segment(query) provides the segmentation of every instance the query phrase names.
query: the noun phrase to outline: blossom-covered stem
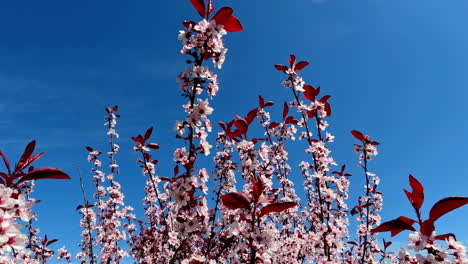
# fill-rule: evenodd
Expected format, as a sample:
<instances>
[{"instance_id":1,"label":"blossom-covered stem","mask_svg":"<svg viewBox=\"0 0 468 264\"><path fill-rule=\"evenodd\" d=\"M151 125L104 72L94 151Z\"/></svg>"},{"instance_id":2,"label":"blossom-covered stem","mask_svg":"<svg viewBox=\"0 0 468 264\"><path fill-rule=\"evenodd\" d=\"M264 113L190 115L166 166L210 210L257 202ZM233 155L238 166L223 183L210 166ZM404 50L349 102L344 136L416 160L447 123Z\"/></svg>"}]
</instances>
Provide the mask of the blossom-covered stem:
<instances>
[{"instance_id":1,"label":"blossom-covered stem","mask_svg":"<svg viewBox=\"0 0 468 264\"><path fill-rule=\"evenodd\" d=\"M190 177L191 168L193 165L195 161L193 160L195 156L195 147L193 142L194 138L194 129L192 125L190 125L189 128L188 141L189 139L189 146L188 163L185 177L188 178ZM193 109L194 107L196 96L196 92L197 88L200 83L200 78L196 78L195 77L190 96L190 109ZM199 54L201 55L195 60L195 66L201 66L203 62L203 55Z\"/></svg>"},{"instance_id":2,"label":"blossom-covered stem","mask_svg":"<svg viewBox=\"0 0 468 264\"><path fill-rule=\"evenodd\" d=\"M159 194L156 182L155 181L153 173L151 169L152 168L149 168L147 163L149 162L143 152L142 153L143 161L143 165L146 170L147 171L152 185L153 191L155 194L158 201L158 203L161 209L164 208L163 204L159 196ZM163 214L163 219L165 219L165 217ZM166 231L167 233L167 230Z\"/></svg>"},{"instance_id":3,"label":"blossom-covered stem","mask_svg":"<svg viewBox=\"0 0 468 264\"><path fill-rule=\"evenodd\" d=\"M94 244L92 235L91 222L90 218L88 214L88 210L89 208L87 206L89 203L87 199L83 182L83 180L80 168L78 166L78 172L80 181L80 185L82 193L83 200L85 207L85 216L87 224L89 243L89 254L90 264L94 264L95 263L93 249L93 244Z\"/></svg>"},{"instance_id":4,"label":"blossom-covered stem","mask_svg":"<svg viewBox=\"0 0 468 264\"><path fill-rule=\"evenodd\" d=\"M273 147L273 155L276 156L279 147L278 146L273 144L273 139L269 129L265 126L264 127L265 131L268 139L268 141ZM283 168L278 162L278 166L277 167L280 173L280 176L286 178L287 178L287 174L285 169L284 171ZM282 186L282 191L284 197L286 194L286 187L284 182L280 182L280 183ZM271 164L273 160L271 158L265 166L264 165L264 170L266 170ZM265 123L266 121L264 115L262 115L262 123ZM277 141L281 142L282 140L282 138L281 138ZM282 162L284 162L284 160L279 161Z\"/></svg>"},{"instance_id":5,"label":"blossom-covered stem","mask_svg":"<svg viewBox=\"0 0 468 264\"><path fill-rule=\"evenodd\" d=\"M320 186L319 179L315 179L315 185L317 189L320 207L320 219L322 223L326 223L327 227L327 231L329 228L328 216L325 220L323 207L324 203L324 200L322 196ZM307 136L307 141L309 146L313 147L312 140L310 130L307 121L307 117L304 112L301 111L302 119L304 122L304 126L306 130ZM331 259L331 255L328 246L326 232L323 233L324 252L329 261ZM291 84L296 103L301 107L301 103L297 92L296 91L294 82L291 80ZM319 118L318 114L316 112L316 118L318 134L320 141L323 141L321 136ZM312 153L314 164L314 169L316 173L318 166L317 160L314 154ZM331 205L327 205L328 207Z\"/></svg>"},{"instance_id":6,"label":"blossom-covered stem","mask_svg":"<svg viewBox=\"0 0 468 264\"><path fill-rule=\"evenodd\" d=\"M367 166L367 152L364 145L363 151L364 157L364 162L363 167L366 179L366 197L369 197L370 191L370 185ZM362 254L361 263L364 264L366 259L367 250L367 246L368 232L366 232L363 239L363 252ZM369 207L370 209L369 201L367 201L366 208L366 230L369 230Z\"/></svg>"}]
</instances>

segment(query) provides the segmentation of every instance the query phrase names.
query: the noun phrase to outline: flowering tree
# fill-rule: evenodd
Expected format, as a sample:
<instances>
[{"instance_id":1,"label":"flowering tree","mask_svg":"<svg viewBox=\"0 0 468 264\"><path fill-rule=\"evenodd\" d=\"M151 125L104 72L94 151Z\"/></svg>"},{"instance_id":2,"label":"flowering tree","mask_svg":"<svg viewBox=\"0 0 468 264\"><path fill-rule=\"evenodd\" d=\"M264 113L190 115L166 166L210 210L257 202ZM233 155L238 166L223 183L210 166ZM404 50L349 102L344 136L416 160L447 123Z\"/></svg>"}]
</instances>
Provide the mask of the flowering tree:
<instances>
[{"instance_id":1,"label":"flowering tree","mask_svg":"<svg viewBox=\"0 0 468 264\"><path fill-rule=\"evenodd\" d=\"M327 131L328 125L327 118L331 116L330 95L323 95L320 87L309 85L301 75L301 70L310 64L291 55L286 65L278 64L273 67L285 75L283 86L291 91L290 100L281 103L282 115L278 118L272 118L269 111L276 104L259 95L257 106L244 115L236 115L233 120L219 123L220 130L210 142L209 133L213 132L213 125L209 118L214 110L209 104L220 90L217 75L207 64L210 59L215 68L221 69L227 55L223 39L227 33L244 30L230 7L215 8L211 0L189 0L201 17L200 21L185 21L178 37L182 44L181 54L188 55L186 68L178 77L179 88L185 101L183 105L185 116L175 123L176 138L181 139L181 146L174 151L173 177L163 177L157 173L158 161L152 152L160 147L152 138L153 127L131 139L135 142L134 149L140 156L137 161L146 180L143 218L136 217L131 206L126 205L119 181L119 167L116 157L119 135L116 130L118 107L106 108L105 122L109 142L107 174L102 167L101 151L86 146L93 176L94 192L90 198L83 187L83 204L77 207L81 216L82 238L76 258L80 263L119 263L128 257L137 263L182 263L186 264L245 263L442 263L468 263L465 247L451 234L436 234L435 223L441 216L468 203L468 197L445 197L435 204L425 221L421 212L424 196L424 186L413 176L409 176L411 191L404 191L416 214L415 220L404 215L381 224L380 214L383 197L378 188L380 180L370 169L370 162L377 154L378 142L356 130L350 131L357 141L354 147L366 183L362 194L357 201L348 201L349 175L344 164L334 169L338 165L330 154L329 144L335 137ZM43 154L32 155L35 145L34 141L29 144L13 171L4 153L0 152L8 172L0 173L0 263L44 263L56 253L48 247L58 239L39 238L37 229L33 228L34 213L30 210L36 201L30 196L36 179L69 179L68 175L58 169L50 168L35 169L29 165ZM389 231L393 237L404 230L411 230L408 245L397 253L389 252L390 241L377 242L377 233ZM287 149L289 142L296 139L303 143L305 155L298 168L290 167ZM72 263L72 255L63 247L57 251L57 258ZM212 156L214 166L207 168L196 162L203 156ZM304 182L293 182L289 176L298 170ZM351 236L349 230L353 222L357 223L357 233ZM21 231L20 221L26 222L26 232Z\"/></svg>"}]
</instances>

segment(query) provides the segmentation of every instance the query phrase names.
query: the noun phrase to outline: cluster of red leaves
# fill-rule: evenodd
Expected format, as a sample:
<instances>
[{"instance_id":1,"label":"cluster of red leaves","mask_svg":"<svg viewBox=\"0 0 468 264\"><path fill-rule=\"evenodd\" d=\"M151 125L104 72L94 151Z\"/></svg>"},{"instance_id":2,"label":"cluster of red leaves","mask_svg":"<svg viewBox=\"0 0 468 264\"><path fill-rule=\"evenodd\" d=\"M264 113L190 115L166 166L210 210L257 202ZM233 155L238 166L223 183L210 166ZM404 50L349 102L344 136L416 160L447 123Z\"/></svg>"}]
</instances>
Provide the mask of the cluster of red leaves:
<instances>
[{"instance_id":1,"label":"cluster of red leaves","mask_svg":"<svg viewBox=\"0 0 468 264\"><path fill-rule=\"evenodd\" d=\"M214 20L217 25L223 25L225 30L233 32L238 31L242 31L243 29L242 25L236 17L232 15L234 10L230 7L222 7L214 16L210 17L214 10L211 0L208 1L208 4L205 4L204 0L190 0L190 1L196 10L200 15L202 17L208 20ZM186 23L190 23L193 21L187 21Z\"/></svg>"},{"instance_id":2,"label":"cluster of red leaves","mask_svg":"<svg viewBox=\"0 0 468 264\"><path fill-rule=\"evenodd\" d=\"M45 153L43 152L33 155L34 150L36 142L33 140L26 146L25 150L15 167L12 169L8 160L4 153L0 151L0 155L4 162L7 172L0 172L0 183L5 185L9 187L15 188L19 190L22 188L22 183L33 180L46 179L71 179L68 175L59 169L47 167L35 169L31 164L42 156ZM23 172L27 169L27 172Z\"/></svg>"},{"instance_id":3,"label":"cluster of red leaves","mask_svg":"<svg viewBox=\"0 0 468 264\"><path fill-rule=\"evenodd\" d=\"M250 199L248 195L242 192L231 192L220 197L225 207L233 210L240 209L251 210L251 204L253 204L255 211L258 215L259 218L270 213L277 212L281 212L291 208L297 206L297 203L293 202L277 202L273 200L264 201L260 203L260 198L263 193L265 189L265 185L260 178L256 178L253 183L253 186ZM265 202L270 203L263 207L259 210L256 210Z\"/></svg>"},{"instance_id":4,"label":"cluster of red leaves","mask_svg":"<svg viewBox=\"0 0 468 264\"><path fill-rule=\"evenodd\" d=\"M401 216L393 220L383 223L379 226L373 229L372 232L376 233L381 232L391 232L391 236L394 236L402 231L406 230L417 231L413 226L415 223L419 223L420 227L419 233L429 237L435 229L435 221L445 214L454 210L468 203L468 197L452 196L444 198L435 203L432 207L429 214L429 218L423 221L421 218L421 207L424 201L424 190L423 186L416 178L409 174L409 181L412 191L410 192L404 188L404 191L408 199L415 211L418 219L417 221L413 219L403 216ZM435 239L444 240L451 236L455 236L451 233L436 236Z\"/></svg>"}]
</instances>

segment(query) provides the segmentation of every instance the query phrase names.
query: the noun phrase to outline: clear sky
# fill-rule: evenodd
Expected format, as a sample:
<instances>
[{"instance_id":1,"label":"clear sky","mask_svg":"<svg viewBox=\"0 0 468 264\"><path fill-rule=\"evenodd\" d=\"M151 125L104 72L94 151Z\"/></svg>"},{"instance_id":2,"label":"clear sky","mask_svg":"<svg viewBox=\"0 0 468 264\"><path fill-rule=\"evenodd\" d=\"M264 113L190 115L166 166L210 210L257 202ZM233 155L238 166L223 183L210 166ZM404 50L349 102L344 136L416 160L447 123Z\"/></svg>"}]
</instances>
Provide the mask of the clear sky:
<instances>
[{"instance_id":1,"label":"clear sky","mask_svg":"<svg viewBox=\"0 0 468 264\"><path fill-rule=\"evenodd\" d=\"M360 130L381 143L378 156L370 165L372 171L381 177L381 190L384 195L383 221L390 220L401 215L414 216L402 190L408 187L408 173L412 174L422 182L427 190L423 213L426 217L431 205L441 198L452 195L468 196L468 158L467 93L468 77L468 2L464 0L293 0L287 1L265 0L245 1L213 1L218 8L224 5L233 7L245 30L226 35L227 60L219 74L220 92L213 103L215 111L211 118L214 122L229 121L234 113L242 115L257 105L258 93L280 105L291 98L290 92L280 85L284 76L272 67L277 63L284 63L291 52L311 64L302 72L307 83L321 86L324 93L330 94L333 113L328 130L337 137L331 146L332 154L339 164L346 163L353 174L351 205L362 192L363 181L352 146L356 141L348 132L353 129ZM155 140L163 148L158 152L161 175L170 175L173 166L172 151L183 143L173 138L173 120L185 118L181 106L184 102L177 88L176 77L183 69L186 58L179 51L181 46L177 38L183 20L200 18L187 0L157 1L68 1L50 0L46 1L4 1L0 9L0 149L6 153L12 162L18 158L27 143L34 138L38 141L37 152L46 151L45 156L35 165L58 167L69 173L73 179L68 181L43 181L38 183L34 197L43 201L36 206L41 233L60 240L56 246L67 245L74 253L80 238L79 217L75 209L82 201L76 167L88 173L86 145L107 152L107 140L103 124L104 108L118 104L122 117L117 128L121 136L118 159L122 172L120 178L128 204L141 208L143 182L130 139L150 126L155 126ZM468 244L468 206L444 216L436 224L439 233L454 232L463 243ZM305 156L301 147L290 149L293 167ZM396 240L405 241L408 235L404 231ZM87 173L85 179L89 184L91 175Z\"/></svg>"}]
</instances>

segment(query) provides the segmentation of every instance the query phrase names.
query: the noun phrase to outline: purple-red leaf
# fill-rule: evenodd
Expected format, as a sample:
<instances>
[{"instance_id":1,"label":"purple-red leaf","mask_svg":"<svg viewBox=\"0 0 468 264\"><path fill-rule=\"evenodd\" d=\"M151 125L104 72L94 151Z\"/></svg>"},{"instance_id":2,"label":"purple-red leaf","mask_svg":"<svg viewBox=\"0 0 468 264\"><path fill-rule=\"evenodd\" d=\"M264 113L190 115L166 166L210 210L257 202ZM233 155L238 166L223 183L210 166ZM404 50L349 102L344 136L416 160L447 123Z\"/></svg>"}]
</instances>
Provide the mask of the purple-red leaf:
<instances>
[{"instance_id":1,"label":"purple-red leaf","mask_svg":"<svg viewBox=\"0 0 468 264\"><path fill-rule=\"evenodd\" d=\"M221 199L225 207L226 207L233 210L241 208L245 209L249 209L250 207L250 202L246 194L238 192L232 192L221 196Z\"/></svg>"},{"instance_id":2,"label":"purple-red leaf","mask_svg":"<svg viewBox=\"0 0 468 264\"><path fill-rule=\"evenodd\" d=\"M454 240L456 240L456 236L452 233L448 233L446 234L438 235L434 237L437 240L443 240L443 241L447 240L451 237L453 237Z\"/></svg>"},{"instance_id":3,"label":"purple-red leaf","mask_svg":"<svg viewBox=\"0 0 468 264\"><path fill-rule=\"evenodd\" d=\"M8 173L11 173L10 165L8 160L6 156L5 156L3 152L0 151L0 156L1 156L8 171Z\"/></svg>"},{"instance_id":4,"label":"purple-red leaf","mask_svg":"<svg viewBox=\"0 0 468 264\"><path fill-rule=\"evenodd\" d=\"M411 175L409 175L409 182L412 189L412 192L410 193L406 190L404 190L410 202L414 208L418 211L419 211L424 201L424 189L422 185L416 178Z\"/></svg>"},{"instance_id":5,"label":"purple-red leaf","mask_svg":"<svg viewBox=\"0 0 468 264\"><path fill-rule=\"evenodd\" d=\"M434 222L434 220L430 219L423 221L420 227L420 233L422 233L424 235L429 237L435 229Z\"/></svg>"},{"instance_id":6,"label":"purple-red leaf","mask_svg":"<svg viewBox=\"0 0 468 264\"><path fill-rule=\"evenodd\" d=\"M285 120L288 114L289 110L289 106L287 102L284 102L283 115L283 120Z\"/></svg>"},{"instance_id":7,"label":"purple-red leaf","mask_svg":"<svg viewBox=\"0 0 468 264\"><path fill-rule=\"evenodd\" d=\"M259 198L263 192L264 188L264 186L263 182L259 176L254 183L253 186L253 190L252 194L254 201L254 203L258 203L257 202Z\"/></svg>"},{"instance_id":8,"label":"purple-red leaf","mask_svg":"<svg viewBox=\"0 0 468 264\"><path fill-rule=\"evenodd\" d=\"M287 69L288 71L288 67L283 65L277 64L273 66L276 68L274 69L278 69L277 70L285 72Z\"/></svg>"},{"instance_id":9,"label":"purple-red leaf","mask_svg":"<svg viewBox=\"0 0 468 264\"><path fill-rule=\"evenodd\" d=\"M297 203L293 202L282 202L280 203L276 203L270 204L262 208L260 212L260 217L267 214L274 212L281 212L285 210L289 209L295 206L297 206Z\"/></svg>"},{"instance_id":10,"label":"purple-red leaf","mask_svg":"<svg viewBox=\"0 0 468 264\"><path fill-rule=\"evenodd\" d=\"M301 70L308 65L309 65L309 62L305 61L302 61L296 64L294 69L297 71Z\"/></svg>"},{"instance_id":11,"label":"purple-red leaf","mask_svg":"<svg viewBox=\"0 0 468 264\"><path fill-rule=\"evenodd\" d=\"M152 133L153 129L153 127L149 127L151 128L147 128L149 129L145 132L144 139L147 140L149 139Z\"/></svg>"},{"instance_id":12,"label":"purple-red leaf","mask_svg":"<svg viewBox=\"0 0 468 264\"><path fill-rule=\"evenodd\" d=\"M243 29L243 28L239 20L234 16L230 16L225 22L224 24L224 28L226 31L235 32L242 31Z\"/></svg>"},{"instance_id":13,"label":"purple-red leaf","mask_svg":"<svg viewBox=\"0 0 468 264\"><path fill-rule=\"evenodd\" d=\"M67 174L60 170L55 168L51 168L47 167L48 168L42 168L36 169L32 171L21 177L21 179L17 182L19 183L32 180L45 179L70 179L70 178Z\"/></svg>"},{"instance_id":14,"label":"purple-red leaf","mask_svg":"<svg viewBox=\"0 0 468 264\"><path fill-rule=\"evenodd\" d=\"M24 163L29 159L33 152L35 148L36 142L37 141L33 140L26 146L25 150L18 163L15 169L15 171L20 171L24 169L25 168Z\"/></svg>"},{"instance_id":15,"label":"purple-red leaf","mask_svg":"<svg viewBox=\"0 0 468 264\"><path fill-rule=\"evenodd\" d=\"M352 130L351 133L355 138L361 141L364 141L365 140L365 136L360 132L356 130Z\"/></svg>"},{"instance_id":16,"label":"purple-red leaf","mask_svg":"<svg viewBox=\"0 0 468 264\"><path fill-rule=\"evenodd\" d=\"M404 230L410 230L415 231L415 228L410 224L400 219L396 219L383 223L370 231L373 233L385 232L390 231L392 237Z\"/></svg>"},{"instance_id":17,"label":"purple-red leaf","mask_svg":"<svg viewBox=\"0 0 468 264\"><path fill-rule=\"evenodd\" d=\"M154 143L148 143L146 146L152 149L155 149L156 150L160 148L158 144Z\"/></svg>"},{"instance_id":18,"label":"purple-red leaf","mask_svg":"<svg viewBox=\"0 0 468 264\"><path fill-rule=\"evenodd\" d=\"M217 12L213 18L216 22L216 24L221 25L225 25L225 24L232 15L233 11L233 9L229 7L223 7ZM226 27L225 29L227 30Z\"/></svg>"},{"instance_id":19,"label":"purple-red leaf","mask_svg":"<svg viewBox=\"0 0 468 264\"><path fill-rule=\"evenodd\" d=\"M205 5L204 0L190 0L190 1L199 14L204 18L206 14Z\"/></svg>"},{"instance_id":20,"label":"purple-red leaf","mask_svg":"<svg viewBox=\"0 0 468 264\"><path fill-rule=\"evenodd\" d=\"M451 197L447 197L440 200L436 203L434 205L430 211L430 213L429 217L434 221L436 220L445 214L464 205L468 203L468 197L453 196Z\"/></svg>"}]
</instances>

